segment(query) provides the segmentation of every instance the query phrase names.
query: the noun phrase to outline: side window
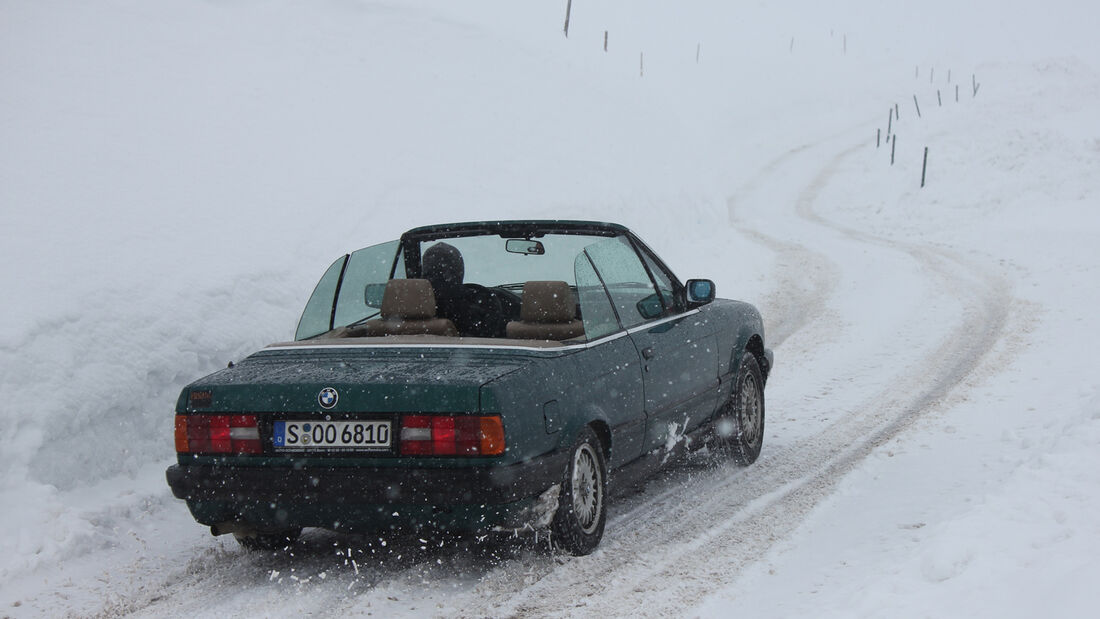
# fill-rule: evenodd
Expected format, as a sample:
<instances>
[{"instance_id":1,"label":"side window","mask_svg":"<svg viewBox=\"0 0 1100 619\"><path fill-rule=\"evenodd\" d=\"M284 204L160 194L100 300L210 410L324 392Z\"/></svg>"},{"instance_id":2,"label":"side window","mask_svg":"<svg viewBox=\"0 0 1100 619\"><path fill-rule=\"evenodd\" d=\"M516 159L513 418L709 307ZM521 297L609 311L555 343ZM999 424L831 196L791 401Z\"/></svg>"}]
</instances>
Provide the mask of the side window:
<instances>
[{"instance_id":1,"label":"side window","mask_svg":"<svg viewBox=\"0 0 1100 619\"><path fill-rule=\"evenodd\" d=\"M393 241L355 251L350 256L339 289L336 304L333 326L338 327L378 314L378 308L373 305L368 305L368 297L374 297L379 284L384 284L388 281L395 262L399 241Z\"/></svg>"},{"instance_id":2,"label":"side window","mask_svg":"<svg viewBox=\"0 0 1100 619\"><path fill-rule=\"evenodd\" d=\"M591 341L613 333L620 329L611 301L597 275L586 253L582 253L575 258L574 268L578 300L586 337Z\"/></svg>"},{"instance_id":3,"label":"side window","mask_svg":"<svg viewBox=\"0 0 1100 619\"><path fill-rule=\"evenodd\" d=\"M349 256L345 255L335 261L326 271L316 286L312 295L308 301L299 322L294 339L301 340L329 331L333 304L341 273Z\"/></svg>"},{"instance_id":4,"label":"side window","mask_svg":"<svg viewBox=\"0 0 1100 619\"><path fill-rule=\"evenodd\" d=\"M625 237L615 237L588 246L585 251L606 287L623 328L631 328L661 315L663 308L657 296L655 287L640 259Z\"/></svg>"}]
</instances>

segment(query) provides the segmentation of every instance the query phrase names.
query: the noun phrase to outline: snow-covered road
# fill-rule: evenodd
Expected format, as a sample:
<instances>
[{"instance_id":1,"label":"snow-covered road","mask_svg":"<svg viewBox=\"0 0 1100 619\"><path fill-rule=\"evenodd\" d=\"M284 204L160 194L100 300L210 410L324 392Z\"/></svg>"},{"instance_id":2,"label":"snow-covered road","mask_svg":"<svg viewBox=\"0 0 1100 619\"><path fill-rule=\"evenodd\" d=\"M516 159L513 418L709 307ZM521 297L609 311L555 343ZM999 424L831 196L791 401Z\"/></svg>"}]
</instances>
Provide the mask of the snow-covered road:
<instances>
[{"instance_id":1,"label":"snow-covered road","mask_svg":"<svg viewBox=\"0 0 1100 619\"><path fill-rule=\"evenodd\" d=\"M3 285L20 299L0 328L0 616L727 616L1032 616L1091 616L1100 596L1092 584L1100 572L1100 395L1093 314L1100 301L1100 123L1091 111L1100 99L1100 56L1081 8L934 2L918 15L857 0L840 7L750 8L703 2L672 8L660 3L575 3L570 38L561 37L559 10L488 1L466 11L432 0L391 7L358 2L164 6L113 0L93 11L76 2L0 4L0 193ZM313 281L335 253L390 238L403 228L436 221L550 216L620 221L640 232L682 277L712 277L721 295L753 301L762 311L777 364L767 386L768 422L763 456L745 470L698 454L637 488L619 488L600 550L584 558L549 552L543 539L407 539L308 531L290 553L248 553L197 526L163 482L171 458L171 405L182 384L289 332ZM889 125L899 158L891 165L885 111L897 104ZM919 187L923 147L931 150L928 186ZM587 44L611 31L609 52ZM997 30L979 30L995 12Z\"/></svg>"}]
</instances>

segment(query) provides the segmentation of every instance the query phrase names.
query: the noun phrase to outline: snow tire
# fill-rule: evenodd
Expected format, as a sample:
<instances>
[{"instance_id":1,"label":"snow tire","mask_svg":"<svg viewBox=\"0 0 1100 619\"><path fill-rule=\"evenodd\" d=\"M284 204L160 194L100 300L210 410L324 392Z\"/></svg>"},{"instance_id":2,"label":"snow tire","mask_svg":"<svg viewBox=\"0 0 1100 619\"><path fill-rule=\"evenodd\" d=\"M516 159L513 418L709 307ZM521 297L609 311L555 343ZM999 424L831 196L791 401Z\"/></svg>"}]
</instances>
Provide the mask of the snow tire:
<instances>
[{"instance_id":1,"label":"snow tire","mask_svg":"<svg viewBox=\"0 0 1100 619\"><path fill-rule=\"evenodd\" d=\"M607 485L607 470L602 443L590 427L585 427L581 432L571 451L563 476L558 508L551 526L553 540L557 547L571 554L579 556L591 553L601 541L606 521Z\"/></svg>"},{"instance_id":2,"label":"snow tire","mask_svg":"<svg viewBox=\"0 0 1100 619\"><path fill-rule=\"evenodd\" d=\"M755 357L751 352L746 351L743 355L736 377L733 393L716 420L715 429L717 449L720 454L732 458L738 465L745 466L752 464L759 456L762 447L765 423L765 405L762 373Z\"/></svg>"}]
</instances>

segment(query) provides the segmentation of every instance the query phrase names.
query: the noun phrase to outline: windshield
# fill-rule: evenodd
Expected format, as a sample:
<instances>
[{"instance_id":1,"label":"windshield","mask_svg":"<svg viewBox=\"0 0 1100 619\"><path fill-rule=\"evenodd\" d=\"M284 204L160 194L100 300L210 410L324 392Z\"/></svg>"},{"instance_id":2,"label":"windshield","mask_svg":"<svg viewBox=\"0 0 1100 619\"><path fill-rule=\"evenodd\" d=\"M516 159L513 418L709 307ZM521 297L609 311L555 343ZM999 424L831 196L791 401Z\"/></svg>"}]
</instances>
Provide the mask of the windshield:
<instances>
[{"instance_id":1,"label":"windshield","mask_svg":"<svg viewBox=\"0 0 1100 619\"><path fill-rule=\"evenodd\" d=\"M337 261L328 269L306 307L295 339L317 337L371 337L379 335L437 335L488 338L592 341L645 321L663 309L648 271L627 237L556 233L509 239L498 234L464 235L395 241L359 250ZM413 280L399 287L388 285L388 281Z\"/></svg>"},{"instance_id":2,"label":"windshield","mask_svg":"<svg viewBox=\"0 0 1100 619\"><path fill-rule=\"evenodd\" d=\"M393 271L398 252L399 241L392 241L359 250L336 260L329 268L319 282L307 304L299 323L294 339L303 340L378 314L380 306L381 294L375 294L377 286L384 286Z\"/></svg>"}]
</instances>

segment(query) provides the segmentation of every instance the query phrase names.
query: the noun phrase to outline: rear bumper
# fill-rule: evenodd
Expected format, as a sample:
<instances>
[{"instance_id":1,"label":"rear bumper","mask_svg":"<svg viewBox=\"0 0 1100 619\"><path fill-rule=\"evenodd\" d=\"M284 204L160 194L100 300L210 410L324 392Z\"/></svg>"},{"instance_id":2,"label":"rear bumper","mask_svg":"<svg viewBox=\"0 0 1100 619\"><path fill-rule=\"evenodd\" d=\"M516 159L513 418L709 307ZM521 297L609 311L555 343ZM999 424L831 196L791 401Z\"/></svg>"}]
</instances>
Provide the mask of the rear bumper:
<instances>
[{"instance_id":1,"label":"rear bumper","mask_svg":"<svg viewBox=\"0 0 1100 619\"><path fill-rule=\"evenodd\" d=\"M166 470L167 481L175 497L191 501L227 503L262 503L282 505L321 503L331 504L447 506L462 505L496 505L510 503L536 496L560 480L566 461L566 454L554 452L522 463L503 466L475 466L459 468L357 467L307 467L303 468L211 465L173 465Z\"/></svg>"}]
</instances>

